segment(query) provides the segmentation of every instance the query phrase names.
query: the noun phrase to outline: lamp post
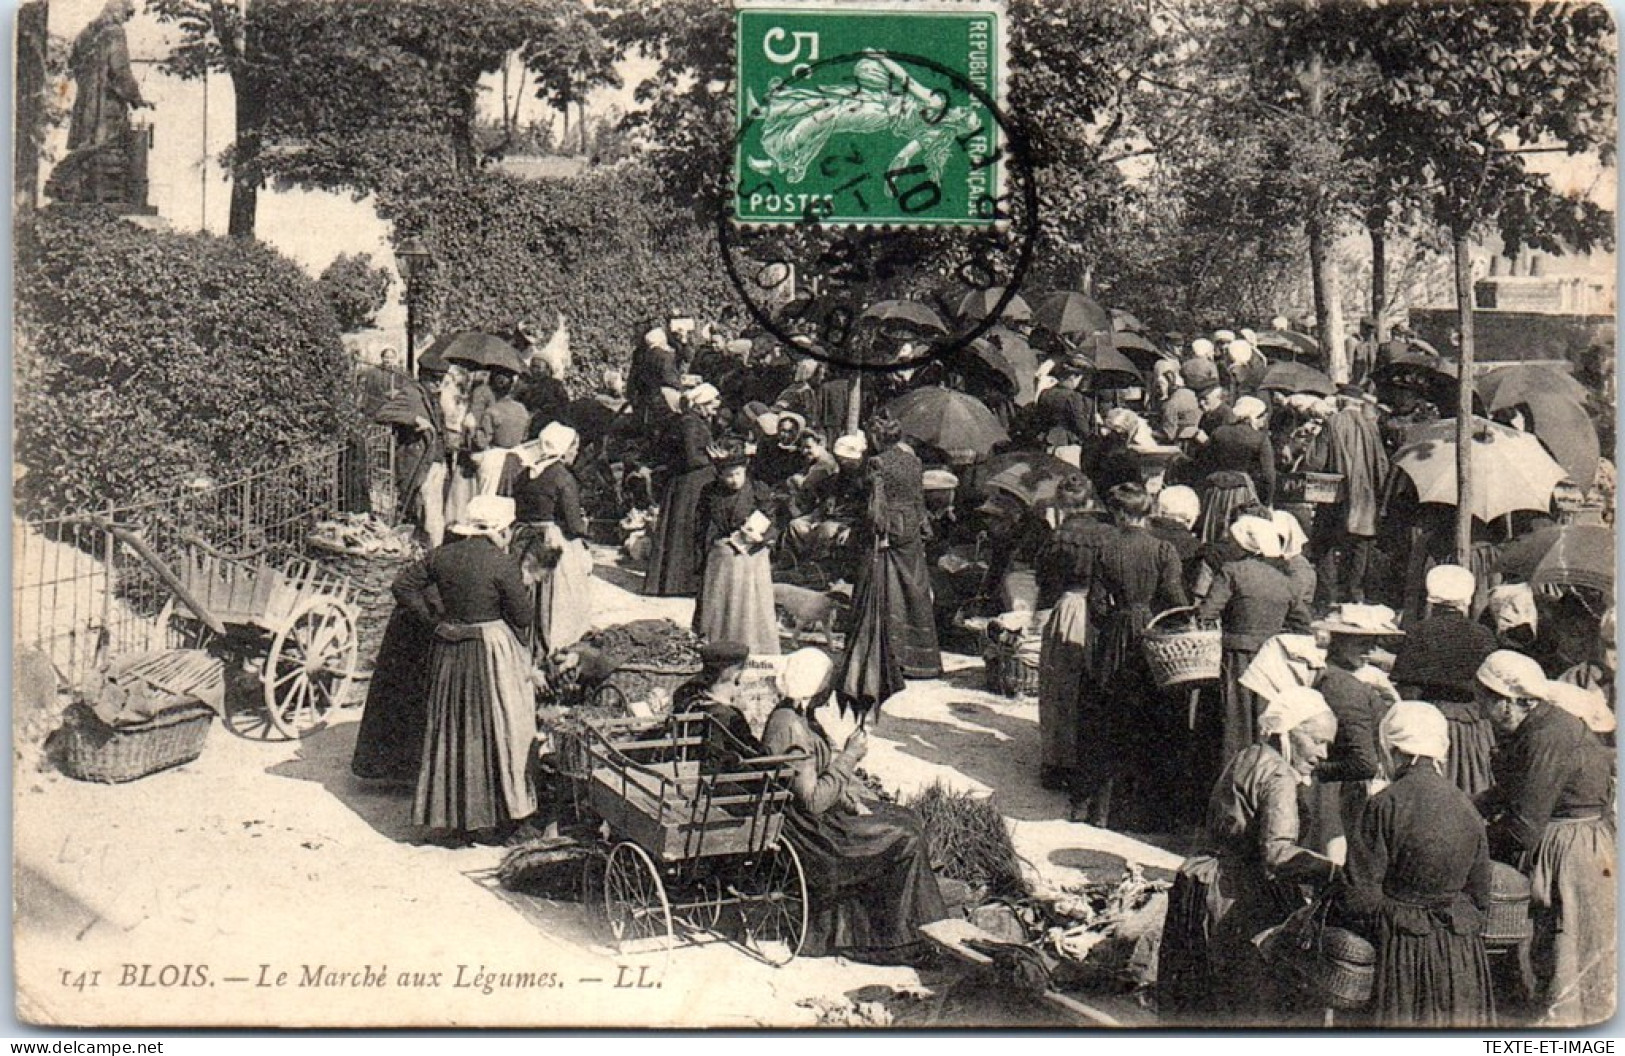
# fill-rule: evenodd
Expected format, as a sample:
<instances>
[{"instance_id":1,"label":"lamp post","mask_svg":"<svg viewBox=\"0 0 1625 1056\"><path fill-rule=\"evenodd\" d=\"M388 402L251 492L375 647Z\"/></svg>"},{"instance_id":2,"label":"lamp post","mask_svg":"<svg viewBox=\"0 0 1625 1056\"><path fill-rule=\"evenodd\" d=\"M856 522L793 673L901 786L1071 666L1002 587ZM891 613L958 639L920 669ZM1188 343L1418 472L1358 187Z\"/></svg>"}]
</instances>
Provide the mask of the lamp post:
<instances>
[{"instance_id":1,"label":"lamp post","mask_svg":"<svg viewBox=\"0 0 1625 1056\"><path fill-rule=\"evenodd\" d=\"M417 373L416 347L417 327L416 309L417 305L416 289L418 280L425 267L433 261L433 254L420 240L409 238L396 248L397 261L406 283L405 299L407 311L405 365L408 374L415 377Z\"/></svg>"}]
</instances>

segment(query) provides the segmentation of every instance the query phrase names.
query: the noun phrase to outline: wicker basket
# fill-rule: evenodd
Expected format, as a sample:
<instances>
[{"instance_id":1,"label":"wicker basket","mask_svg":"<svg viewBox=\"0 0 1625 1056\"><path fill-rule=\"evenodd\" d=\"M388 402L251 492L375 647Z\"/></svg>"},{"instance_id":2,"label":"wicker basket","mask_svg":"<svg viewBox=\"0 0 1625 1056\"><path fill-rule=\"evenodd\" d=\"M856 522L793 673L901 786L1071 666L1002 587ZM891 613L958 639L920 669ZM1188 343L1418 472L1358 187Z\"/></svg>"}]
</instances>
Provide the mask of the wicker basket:
<instances>
[{"instance_id":1,"label":"wicker basket","mask_svg":"<svg viewBox=\"0 0 1625 1056\"><path fill-rule=\"evenodd\" d=\"M1303 503L1319 505L1334 504L1342 497L1344 479L1343 475L1303 471L1284 475L1278 493L1278 501L1286 503Z\"/></svg>"},{"instance_id":2,"label":"wicker basket","mask_svg":"<svg viewBox=\"0 0 1625 1056\"><path fill-rule=\"evenodd\" d=\"M1484 942L1494 944L1514 944L1533 937L1533 923L1530 916L1531 886L1529 878L1511 866L1498 862L1492 862L1491 891L1491 904L1483 934Z\"/></svg>"},{"instance_id":3,"label":"wicker basket","mask_svg":"<svg viewBox=\"0 0 1625 1056\"><path fill-rule=\"evenodd\" d=\"M1014 698L1036 698L1039 690L1039 660L1029 649L1025 651L1019 643L990 642L984 653L987 691L994 694Z\"/></svg>"},{"instance_id":4,"label":"wicker basket","mask_svg":"<svg viewBox=\"0 0 1625 1056\"><path fill-rule=\"evenodd\" d=\"M1330 903L1324 898L1297 911L1281 928L1281 941L1266 956L1282 958L1282 965L1298 983L1307 988L1324 1007L1340 1010L1357 1010L1368 1004L1374 988L1376 951L1372 944L1352 931L1326 924Z\"/></svg>"},{"instance_id":5,"label":"wicker basket","mask_svg":"<svg viewBox=\"0 0 1625 1056\"><path fill-rule=\"evenodd\" d=\"M1165 618L1195 612L1193 606L1166 611L1153 618L1147 626L1143 636L1143 648L1153 681L1159 689L1191 682L1216 680L1220 677L1222 652L1222 630L1217 627L1190 626L1178 631L1160 629L1159 625Z\"/></svg>"},{"instance_id":6,"label":"wicker basket","mask_svg":"<svg viewBox=\"0 0 1625 1056\"><path fill-rule=\"evenodd\" d=\"M78 702L69 707L62 727L51 737L50 750L63 772L76 779L101 783L125 783L199 758L215 712L195 699L164 710L145 723L127 727L110 727L87 705Z\"/></svg>"},{"instance_id":7,"label":"wicker basket","mask_svg":"<svg viewBox=\"0 0 1625 1056\"><path fill-rule=\"evenodd\" d=\"M701 664L668 667L627 663L619 666L604 681L618 688L628 701L648 701L654 690L660 690L669 698L681 685L701 672Z\"/></svg>"}]
</instances>

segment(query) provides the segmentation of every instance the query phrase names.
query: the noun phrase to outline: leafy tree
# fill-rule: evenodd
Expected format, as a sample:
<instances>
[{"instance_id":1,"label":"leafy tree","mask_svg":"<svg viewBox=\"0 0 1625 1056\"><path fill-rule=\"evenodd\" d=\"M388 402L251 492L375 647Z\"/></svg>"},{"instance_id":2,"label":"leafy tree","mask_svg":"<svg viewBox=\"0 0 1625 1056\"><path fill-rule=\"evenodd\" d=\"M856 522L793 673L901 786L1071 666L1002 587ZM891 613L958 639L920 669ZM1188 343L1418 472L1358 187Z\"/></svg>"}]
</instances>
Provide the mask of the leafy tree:
<instances>
[{"instance_id":1,"label":"leafy tree","mask_svg":"<svg viewBox=\"0 0 1625 1056\"><path fill-rule=\"evenodd\" d=\"M374 265L369 254L341 254L332 261L319 277L318 283L343 332L349 333L370 327L377 313L385 304L391 282L390 270Z\"/></svg>"},{"instance_id":2,"label":"leafy tree","mask_svg":"<svg viewBox=\"0 0 1625 1056\"><path fill-rule=\"evenodd\" d=\"M583 154L590 148L585 111L586 97L599 87L617 87L622 83L616 65L621 56L620 49L603 35L601 28L608 20L607 16L580 6L564 5L560 10L548 33L527 43L522 52L525 67L535 76L537 97L562 113L564 122L560 142L568 142L570 131L570 105L577 105Z\"/></svg>"}]
</instances>

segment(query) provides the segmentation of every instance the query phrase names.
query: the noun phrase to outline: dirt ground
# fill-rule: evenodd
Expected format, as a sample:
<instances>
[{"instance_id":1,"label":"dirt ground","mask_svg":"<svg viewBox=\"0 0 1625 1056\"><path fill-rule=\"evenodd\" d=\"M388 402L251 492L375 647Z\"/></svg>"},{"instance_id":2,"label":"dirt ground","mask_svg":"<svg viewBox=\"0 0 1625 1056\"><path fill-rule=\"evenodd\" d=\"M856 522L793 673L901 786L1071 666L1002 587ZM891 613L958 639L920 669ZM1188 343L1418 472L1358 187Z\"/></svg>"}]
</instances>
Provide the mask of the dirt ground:
<instances>
[{"instance_id":1,"label":"dirt ground","mask_svg":"<svg viewBox=\"0 0 1625 1056\"><path fill-rule=\"evenodd\" d=\"M366 787L348 774L360 708L349 708L325 728L297 742L249 742L215 724L201 759L126 785L104 786L75 781L40 765L38 751L20 740L14 799L17 1014L24 1021L62 1025L338 1027L431 1026L807 1026L840 1022L841 1011L890 995L889 1022L902 1024L1062 1025L1068 1021L1043 1005L964 991L961 972L947 967L926 972L807 957L774 969L724 941L680 946L669 954L617 954L581 905L506 892L492 879L502 848L445 849L412 841L409 792ZM884 709L865 767L902 798L936 781L993 796L1037 882L1051 886L1119 868L1123 859L1172 869L1179 856L1115 833L1067 822L1064 798L1037 786L1037 707L982 693L980 659L949 655L946 679L913 684ZM604 550L593 596L595 627L661 615L686 624L692 602L636 596L637 575L615 568ZM821 715L838 740L851 726L831 711Z\"/></svg>"}]
</instances>

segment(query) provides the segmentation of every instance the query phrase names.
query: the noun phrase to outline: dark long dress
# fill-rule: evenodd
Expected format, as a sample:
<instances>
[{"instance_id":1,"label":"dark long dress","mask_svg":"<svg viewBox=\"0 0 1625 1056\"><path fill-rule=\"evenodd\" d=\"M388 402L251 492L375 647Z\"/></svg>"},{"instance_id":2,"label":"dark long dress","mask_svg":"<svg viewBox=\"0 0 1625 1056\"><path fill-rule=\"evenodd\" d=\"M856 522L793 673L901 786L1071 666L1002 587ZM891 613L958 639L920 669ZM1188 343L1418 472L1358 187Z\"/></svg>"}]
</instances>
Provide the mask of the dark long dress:
<instances>
[{"instance_id":1,"label":"dark long dress","mask_svg":"<svg viewBox=\"0 0 1625 1056\"><path fill-rule=\"evenodd\" d=\"M1468 619L1465 613L1440 607L1413 626L1407 625L1407 634L1398 647L1390 678L1405 699L1424 699L1437 705L1450 724L1450 751L1445 763L1445 775L1471 797L1486 791L1493 783L1491 760L1495 742L1494 730L1475 701L1476 672L1484 659L1499 647L1493 631Z\"/></svg>"},{"instance_id":2,"label":"dark long dress","mask_svg":"<svg viewBox=\"0 0 1625 1056\"><path fill-rule=\"evenodd\" d=\"M1252 939L1260 932L1283 922L1303 901L1296 884L1330 879L1332 861L1300 846L1296 774L1277 750L1257 743L1234 757L1219 778L1208 801L1206 850L1184 861L1172 887L1158 960L1158 1004L1160 1013L1201 1018L1205 1023L1272 1024L1284 999Z\"/></svg>"},{"instance_id":3,"label":"dark long dress","mask_svg":"<svg viewBox=\"0 0 1625 1056\"><path fill-rule=\"evenodd\" d=\"M1168 780L1182 769L1180 755L1186 736L1182 726L1183 709L1155 690L1142 648L1143 631L1156 613L1186 605L1182 567L1173 545L1152 535L1147 527L1118 527L1095 547L1089 581L1091 615L1097 629L1097 654L1091 677L1083 683L1080 705L1079 769L1085 786L1121 778L1135 784L1135 794L1118 801L1128 809L1118 811L1139 826L1169 820L1144 816L1153 801L1167 802Z\"/></svg>"},{"instance_id":4,"label":"dark long dress","mask_svg":"<svg viewBox=\"0 0 1625 1056\"><path fill-rule=\"evenodd\" d=\"M529 679L530 659L516 633L529 627L533 610L517 561L484 536L472 536L435 549L427 558L428 586L440 596L445 615L436 627L430 653L427 722L413 813L415 825L466 832L494 829L530 816L536 809L533 763L536 735L534 692Z\"/></svg>"},{"instance_id":5,"label":"dark long dress","mask_svg":"<svg viewBox=\"0 0 1625 1056\"><path fill-rule=\"evenodd\" d=\"M1092 640L1088 610L1089 579L1096 547L1115 530L1092 513L1070 515L1040 549L1035 561L1040 611L1050 610L1040 653L1038 706L1041 743L1040 775L1043 786L1076 792L1080 788L1079 771L1080 705L1084 688L1092 674Z\"/></svg>"},{"instance_id":6,"label":"dark long dress","mask_svg":"<svg viewBox=\"0 0 1625 1056\"><path fill-rule=\"evenodd\" d=\"M802 954L820 956L838 952L895 950L919 942L918 927L947 917L946 906L929 863L925 838L918 815L900 806L859 798L861 783L854 774L854 762L832 748L825 733L786 702L769 715L762 739L768 754L805 753L808 759L797 767L794 785L795 798L786 813L785 830L806 871L811 903L809 927Z\"/></svg>"},{"instance_id":7,"label":"dark long dress","mask_svg":"<svg viewBox=\"0 0 1625 1056\"><path fill-rule=\"evenodd\" d=\"M916 456L900 444L871 459L869 504L863 530L852 542L862 556L847 633L847 648L834 684L841 702L864 714L879 707L887 697L903 688L903 678L937 678L942 673L924 539L927 518L922 489L923 466Z\"/></svg>"},{"instance_id":8,"label":"dark long dress","mask_svg":"<svg viewBox=\"0 0 1625 1056\"><path fill-rule=\"evenodd\" d=\"M1368 798L1368 781L1383 774L1383 765L1377 733L1388 704L1380 692L1343 668L1328 664L1317 686L1337 719L1337 733L1324 762L1316 771L1314 784L1308 793L1313 806L1306 827L1306 845L1324 851L1334 839L1345 837L1352 841Z\"/></svg>"},{"instance_id":9,"label":"dark long dress","mask_svg":"<svg viewBox=\"0 0 1625 1056\"><path fill-rule=\"evenodd\" d=\"M1371 1015L1376 1025L1388 1027L1480 1027L1492 1025L1492 992L1489 967L1481 935L1490 900L1491 867L1484 824L1467 795L1423 761L1412 766L1368 802L1357 834L1351 832L1345 886L1338 892L1337 911L1378 949Z\"/></svg>"},{"instance_id":10,"label":"dark long dress","mask_svg":"<svg viewBox=\"0 0 1625 1056\"><path fill-rule=\"evenodd\" d=\"M440 601L428 589L428 572L424 561L415 561L400 572L391 588L396 600L378 652L356 740L351 767L354 775L366 779L404 783L415 782L421 761L426 720L430 654Z\"/></svg>"},{"instance_id":11,"label":"dark long dress","mask_svg":"<svg viewBox=\"0 0 1625 1056\"><path fill-rule=\"evenodd\" d=\"M643 593L654 596L689 596L699 590L702 555L696 548L696 512L702 490L715 476L707 451L712 438L709 426L699 415L687 411L677 419L676 432L667 450L670 476L663 495Z\"/></svg>"}]
</instances>

